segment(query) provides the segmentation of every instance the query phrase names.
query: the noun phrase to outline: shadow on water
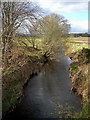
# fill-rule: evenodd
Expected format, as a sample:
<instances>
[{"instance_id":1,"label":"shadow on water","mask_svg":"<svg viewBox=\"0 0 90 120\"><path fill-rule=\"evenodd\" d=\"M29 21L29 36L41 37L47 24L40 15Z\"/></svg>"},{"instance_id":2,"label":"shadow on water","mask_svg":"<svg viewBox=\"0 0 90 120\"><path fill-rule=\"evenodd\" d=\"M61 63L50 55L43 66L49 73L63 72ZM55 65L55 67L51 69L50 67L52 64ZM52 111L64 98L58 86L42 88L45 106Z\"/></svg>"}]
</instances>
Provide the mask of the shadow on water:
<instances>
[{"instance_id":1,"label":"shadow on water","mask_svg":"<svg viewBox=\"0 0 90 120\"><path fill-rule=\"evenodd\" d=\"M64 57L58 61L53 61L45 65L40 73L36 76L35 76L31 79L30 80L24 90L24 98L23 98L21 103L18 105L17 106L15 110L7 116L5 120L9 118L9 120L14 118L16 119L18 118L28 120L26 119L35 118L63 118L63 117L67 118L72 116L72 114L73 114L80 111L81 107L80 101L78 97L74 94L70 92L72 87L70 78L69 77L69 66L72 61L68 57Z\"/></svg>"}]
</instances>

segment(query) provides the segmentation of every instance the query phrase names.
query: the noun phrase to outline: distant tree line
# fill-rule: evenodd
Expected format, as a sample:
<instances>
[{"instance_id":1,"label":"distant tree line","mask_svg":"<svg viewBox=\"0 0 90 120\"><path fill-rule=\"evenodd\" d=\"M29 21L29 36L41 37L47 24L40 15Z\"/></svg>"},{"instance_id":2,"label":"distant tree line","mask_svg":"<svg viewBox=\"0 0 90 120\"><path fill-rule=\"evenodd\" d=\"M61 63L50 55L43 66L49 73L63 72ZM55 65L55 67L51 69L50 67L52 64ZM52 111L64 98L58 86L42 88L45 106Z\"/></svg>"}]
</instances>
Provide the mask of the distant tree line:
<instances>
[{"instance_id":1,"label":"distant tree line","mask_svg":"<svg viewBox=\"0 0 90 120\"><path fill-rule=\"evenodd\" d=\"M77 37L90 37L90 34L88 33L70 33L70 36Z\"/></svg>"},{"instance_id":2,"label":"distant tree line","mask_svg":"<svg viewBox=\"0 0 90 120\"><path fill-rule=\"evenodd\" d=\"M67 36L70 37L68 36L79 37L90 37L90 34L88 33L71 33ZM42 37L40 35L36 35L26 34L22 33L21 35L21 33L17 33L16 36L20 36L25 37L25 36L30 37Z\"/></svg>"}]
</instances>

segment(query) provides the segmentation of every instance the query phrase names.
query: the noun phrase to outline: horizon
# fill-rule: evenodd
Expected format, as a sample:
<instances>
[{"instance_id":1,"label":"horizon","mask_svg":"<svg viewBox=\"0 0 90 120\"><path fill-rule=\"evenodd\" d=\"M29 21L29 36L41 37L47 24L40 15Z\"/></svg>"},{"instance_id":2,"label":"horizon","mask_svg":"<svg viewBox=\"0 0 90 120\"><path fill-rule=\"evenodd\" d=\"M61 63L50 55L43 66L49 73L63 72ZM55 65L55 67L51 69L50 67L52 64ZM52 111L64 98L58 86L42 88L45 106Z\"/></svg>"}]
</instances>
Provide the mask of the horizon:
<instances>
[{"instance_id":1,"label":"horizon","mask_svg":"<svg viewBox=\"0 0 90 120\"><path fill-rule=\"evenodd\" d=\"M70 2L70 0L66 1L68 2L63 1L65 2L61 2L61 0L55 1L57 0L44 0L46 1L40 0L31 0L36 3L38 3L36 4L40 6L40 8L41 8L47 13L45 14L55 13L63 16L68 20L71 25L71 28L70 33L88 33L88 2L84 0L83 1L82 3L80 0L77 2Z\"/></svg>"}]
</instances>

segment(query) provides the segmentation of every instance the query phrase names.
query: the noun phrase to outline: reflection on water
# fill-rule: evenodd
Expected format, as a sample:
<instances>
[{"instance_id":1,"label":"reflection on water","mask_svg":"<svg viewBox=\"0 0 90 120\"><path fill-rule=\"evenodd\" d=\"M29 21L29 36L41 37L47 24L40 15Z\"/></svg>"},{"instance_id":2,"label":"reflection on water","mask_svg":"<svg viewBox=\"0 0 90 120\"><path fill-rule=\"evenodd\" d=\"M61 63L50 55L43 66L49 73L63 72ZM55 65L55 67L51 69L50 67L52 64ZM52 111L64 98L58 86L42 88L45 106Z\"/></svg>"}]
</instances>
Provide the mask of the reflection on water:
<instances>
[{"instance_id":1,"label":"reflection on water","mask_svg":"<svg viewBox=\"0 0 90 120\"><path fill-rule=\"evenodd\" d=\"M31 117L34 118L56 118L69 117L75 112L81 111L80 110L81 108L80 101L76 95L72 93L72 94L70 93L71 87L71 81L69 77L69 71L68 69L71 62L70 58L64 57L63 58L56 62L54 61L51 62L46 64L41 72L36 76L31 79L28 84L25 88L24 93L24 97L21 103L21 104L18 105L13 113L8 117L17 118L16 116L18 115L19 119L20 118L30 119Z\"/></svg>"}]
</instances>

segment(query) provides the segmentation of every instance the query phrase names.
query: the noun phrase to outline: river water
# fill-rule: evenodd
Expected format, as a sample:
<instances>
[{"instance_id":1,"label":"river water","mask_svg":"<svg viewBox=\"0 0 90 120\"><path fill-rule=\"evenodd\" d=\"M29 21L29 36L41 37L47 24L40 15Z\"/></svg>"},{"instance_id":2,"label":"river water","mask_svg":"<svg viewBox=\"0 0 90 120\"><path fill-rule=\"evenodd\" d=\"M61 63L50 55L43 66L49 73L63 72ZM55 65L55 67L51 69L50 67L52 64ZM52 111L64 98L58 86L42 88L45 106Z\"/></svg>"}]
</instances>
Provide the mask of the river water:
<instances>
[{"instance_id":1,"label":"river water","mask_svg":"<svg viewBox=\"0 0 90 120\"><path fill-rule=\"evenodd\" d=\"M5 118L5 120L8 119L22 119L29 120L32 118L66 118L71 117L71 115L80 111L81 110L81 106L79 98L73 93L71 93L71 88L72 86L71 81L69 77L69 66L71 62L70 58L66 57L64 57L58 61L53 61L45 64L45 65L40 73L32 78L30 80L24 89L24 97L21 102L21 103L17 105L16 109Z\"/></svg>"}]
</instances>

